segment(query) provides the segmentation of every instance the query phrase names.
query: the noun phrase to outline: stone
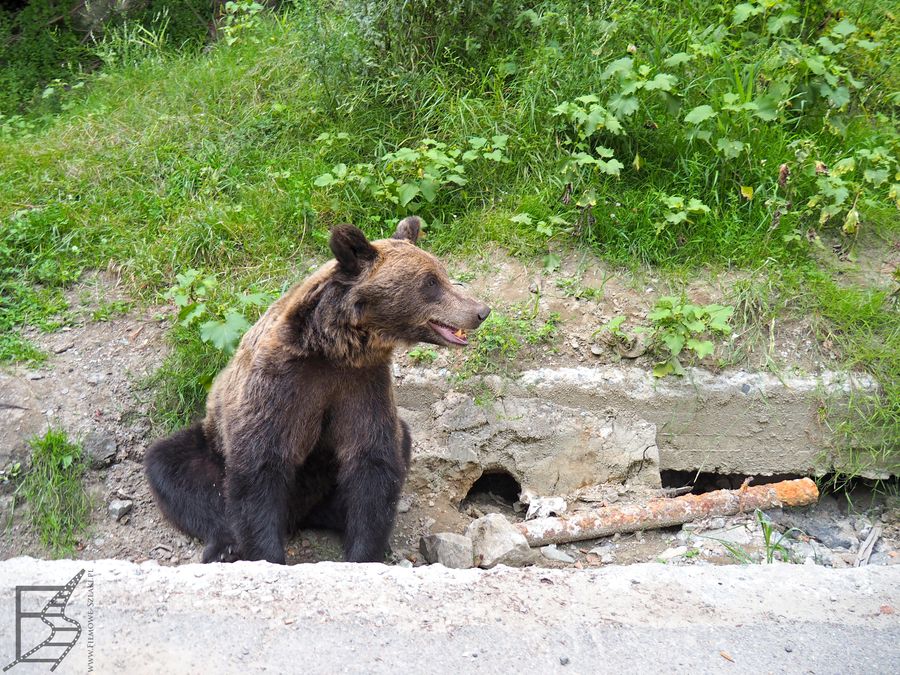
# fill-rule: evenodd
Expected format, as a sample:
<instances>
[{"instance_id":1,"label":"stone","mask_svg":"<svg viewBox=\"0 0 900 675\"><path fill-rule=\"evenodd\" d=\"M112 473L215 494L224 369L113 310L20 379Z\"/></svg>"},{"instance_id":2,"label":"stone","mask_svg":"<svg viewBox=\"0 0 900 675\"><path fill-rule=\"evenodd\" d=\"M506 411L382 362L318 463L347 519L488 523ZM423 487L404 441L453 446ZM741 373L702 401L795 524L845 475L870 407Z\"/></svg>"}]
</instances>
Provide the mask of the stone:
<instances>
[{"instance_id":1,"label":"stone","mask_svg":"<svg viewBox=\"0 0 900 675\"><path fill-rule=\"evenodd\" d=\"M499 514L489 514L470 523L466 530L466 536L472 540L474 559L476 565L483 568L491 568L498 564L503 564L511 566L521 566L530 563L533 559L533 554L524 536L503 516Z\"/></svg>"},{"instance_id":2,"label":"stone","mask_svg":"<svg viewBox=\"0 0 900 675\"><path fill-rule=\"evenodd\" d=\"M27 380L0 372L0 471L19 461L24 469L27 465L30 452L27 440L43 432L47 426L47 422L41 410L41 401L42 395L39 387L33 385Z\"/></svg>"},{"instance_id":3,"label":"stone","mask_svg":"<svg viewBox=\"0 0 900 675\"><path fill-rule=\"evenodd\" d=\"M551 544L542 547L540 549L542 556L549 560L569 564L576 562L576 559L572 556L563 551L559 550L555 544Z\"/></svg>"},{"instance_id":4,"label":"stone","mask_svg":"<svg viewBox=\"0 0 900 675\"><path fill-rule=\"evenodd\" d=\"M407 513L411 509L413 502L413 497L410 495L402 495L398 501L397 508L398 513Z\"/></svg>"},{"instance_id":5,"label":"stone","mask_svg":"<svg viewBox=\"0 0 900 675\"><path fill-rule=\"evenodd\" d=\"M688 548L685 546L680 546L678 547L670 548L664 551L657 556L658 559L665 561L669 561L682 556L688 552Z\"/></svg>"},{"instance_id":6,"label":"stone","mask_svg":"<svg viewBox=\"0 0 900 675\"><path fill-rule=\"evenodd\" d=\"M444 532L421 537L419 549L426 561L433 564L437 563L449 568L460 569L467 569L473 567L473 541L466 536L453 533Z\"/></svg>"},{"instance_id":7,"label":"stone","mask_svg":"<svg viewBox=\"0 0 900 675\"><path fill-rule=\"evenodd\" d=\"M117 522L126 515L131 512L133 505L133 501L129 500L114 499L109 503L108 510L109 515L113 517Z\"/></svg>"},{"instance_id":8,"label":"stone","mask_svg":"<svg viewBox=\"0 0 900 675\"><path fill-rule=\"evenodd\" d=\"M561 497L532 497L529 502L528 508L525 517L526 520L562 515L567 509L567 502Z\"/></svg>"},{"instance_id":9,"label":"stone","mask_svg":"<svg viewBox=\"0 0 900 675\"><path fill-rule=\"evenodd\" d=\"M99 431L93 431L84 440L82 444L83 450L90 463L91 468L96 470L108 467L115 462L117 447L117 443L114 437L103 432Z\"/></svg>"}]
</instances>

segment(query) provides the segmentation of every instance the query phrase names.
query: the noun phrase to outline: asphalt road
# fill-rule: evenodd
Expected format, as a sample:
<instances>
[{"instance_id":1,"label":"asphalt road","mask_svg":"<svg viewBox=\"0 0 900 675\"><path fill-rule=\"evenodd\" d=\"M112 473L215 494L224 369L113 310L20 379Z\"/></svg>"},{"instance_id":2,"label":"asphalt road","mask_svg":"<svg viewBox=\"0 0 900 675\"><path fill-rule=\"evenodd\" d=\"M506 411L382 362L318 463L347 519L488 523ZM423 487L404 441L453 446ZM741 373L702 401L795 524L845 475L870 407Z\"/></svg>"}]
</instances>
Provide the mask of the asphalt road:
<instances>
[{"instance_id":1,"label":"asphalt road","mask_svg":"<svg viewBox=\"0 0 900 675\"><path fill-rule=\"evenodd\" d=\"M674 567L655 563L590 570L448 570L438 566L417 569L331 563L285 567L259 563L171 567L115 561L39 561L20 557L0 564L0 668L15 659L16 585L63 586L84 567L85 571L64 613L83 627L77 641L58 667L56 673L182 673L655 673L895 673L900 672L900 566L837 570L807 565ZM32 648L48 631L37 618L23 617L21 651ZM21 591L23 610L39 610L55 591ZM47 673L50 664L18 663L9 673Z\"/></svg>"}]
</instances>

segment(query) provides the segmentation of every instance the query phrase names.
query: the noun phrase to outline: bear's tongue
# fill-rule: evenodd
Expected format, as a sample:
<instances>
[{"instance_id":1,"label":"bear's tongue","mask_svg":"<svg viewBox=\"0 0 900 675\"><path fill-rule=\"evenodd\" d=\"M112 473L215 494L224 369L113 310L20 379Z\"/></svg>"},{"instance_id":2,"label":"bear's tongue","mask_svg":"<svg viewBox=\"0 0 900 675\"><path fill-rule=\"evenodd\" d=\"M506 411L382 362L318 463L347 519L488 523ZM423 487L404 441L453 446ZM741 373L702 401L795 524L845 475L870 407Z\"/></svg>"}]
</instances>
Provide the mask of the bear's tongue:
<instances>
[{"instance_id":1,"label":"bear's tongue","mask_svg":"<svg viewBox=\"0 0 900 675\"><path fill-rule=\"evenodd\" d=\"M443 338L450 343L464 346L468 344L466 333L464 330L457 328L455 332L452 328L436 322L430 321L429 325Z\"/></svg>"}]
</instances>

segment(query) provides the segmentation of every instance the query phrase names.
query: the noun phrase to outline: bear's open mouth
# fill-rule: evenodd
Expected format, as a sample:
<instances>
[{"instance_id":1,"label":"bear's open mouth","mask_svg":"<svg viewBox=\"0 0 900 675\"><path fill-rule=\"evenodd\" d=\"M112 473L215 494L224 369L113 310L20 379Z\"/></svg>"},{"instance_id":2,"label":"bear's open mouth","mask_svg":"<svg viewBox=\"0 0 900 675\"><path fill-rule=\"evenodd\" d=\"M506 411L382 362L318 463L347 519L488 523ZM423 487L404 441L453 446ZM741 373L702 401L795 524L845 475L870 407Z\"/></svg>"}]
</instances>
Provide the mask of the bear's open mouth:
<instances>
[{"instance_id":1,"label":"bear's open mouth","mask_svg":"<svg viewBox=\"0 0 900 675\"><path fill-rule=\"evenodd\" d=\"M468 343L466 330L434 320L432 320L427 323L441 338L450 344L466 346Z\"/></svg>"}]
</instances>

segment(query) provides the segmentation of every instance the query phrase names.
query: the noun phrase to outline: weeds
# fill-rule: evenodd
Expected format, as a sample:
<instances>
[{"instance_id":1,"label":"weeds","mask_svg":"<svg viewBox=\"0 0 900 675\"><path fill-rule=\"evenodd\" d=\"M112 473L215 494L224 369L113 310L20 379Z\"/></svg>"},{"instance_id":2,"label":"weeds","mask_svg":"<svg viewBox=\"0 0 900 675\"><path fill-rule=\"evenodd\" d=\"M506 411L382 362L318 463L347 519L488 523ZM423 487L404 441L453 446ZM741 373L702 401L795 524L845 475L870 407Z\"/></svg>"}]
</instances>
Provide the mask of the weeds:
<instances>
[{"instance_id":1,"label":"weeds","mask_svg":"<svg viewBox=\"0 0 900 675\"><path fill-rule=\"evenodd\" d=\"M200 1L163 6L152 0L138 24L107 28L95 45L62 32L51 50L45 34L3 45L0 62L16 50L45 49L47 60L28 74L18 67L4 70L0 90L0 362L37 361L43 357L20 333L27 324L51 329L65 319L62 291L86 270L116 265L139 300L156 299L191 268L217 280L211 301L189 296L172 340L176 350L155 381L164 410L153 414L170 424L194 414L207 383L261 307L238 299L249 288L274 297L325 250L331 225L354 221L371 236L385 236L401 214L416 211L428 220L426 246L436 253L481 251L490 243L558 270L562 251L584 246L616 265L693 269L703 265L759 270L763 278L735 304L739 320L758 315L764 327L788 310L814 317L820 338L836 344L848 366L872 373L883 385L879 394L828 412L827 420L848 452L890 463L898 461L897 310L889 289L852 287L821 262L832 240L845 260L864 256L858 242L869 233L896 241L897 173L896 91L898 42L892 10L869 0L845 0L829 5L785 1L720 4L662 1L585 6L573 1L466 3L392 2L296 3L274 15L251 1L227 3L221 40L200 50L206 22L195 23ZM701 316L674 318L658 321L661 369L674 371L685 352L705 356L709 341L724 334ZM471 356L470 372L499 372L538 327L509 324L490 326ZM580 298L593 293L574 284L562 290ZM53 3L32 2L28 11L46 14ZM0 43L17 27L1 24ZM90 74L78 63L105 64ZM860 471L865 459L849 462L848 471Z\"/></svg>"},{"instance_id":2,"label":"weeds","mask_svg":"<svg viewBox=\"0 0 900 675\"><path fill-rule=\"evenodd\" d=\"M512 316L495 311L486 320L472 337L473 343L467 350L464 363L458 374L459 379L466 379L474 375L492 374L506 372L512 362L526 345L552 344L559 322L559 316L553 313L544 321L539 320L520 308Z\"/></svg>"},{"instance_id":3,"label":"weeds","mask_svg":"<svg viewBox=\"0 0 900 675\"><path fill-rule=\"evenodd\" d=\"M57 556L72 555L79 535L87 524L91 506L82 482L86 467L80 444L71 442L64 431L51 429L42 436L33 438L30 442L32 451L30 467L21 479L14 495L24 498L29 506L29 515L32 525L37 531L43 544Z\"/></svg>"}]
</instances>

